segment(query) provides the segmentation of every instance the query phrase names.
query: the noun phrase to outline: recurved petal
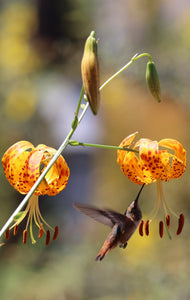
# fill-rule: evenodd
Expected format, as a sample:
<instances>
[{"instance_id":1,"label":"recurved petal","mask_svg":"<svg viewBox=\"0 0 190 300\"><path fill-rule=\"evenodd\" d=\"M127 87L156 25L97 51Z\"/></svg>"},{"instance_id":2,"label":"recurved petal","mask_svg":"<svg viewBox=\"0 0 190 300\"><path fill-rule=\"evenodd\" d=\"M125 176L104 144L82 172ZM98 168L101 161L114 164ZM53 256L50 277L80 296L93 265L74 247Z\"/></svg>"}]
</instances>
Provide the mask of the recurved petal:
<instances>
[{"instance_id":1,"label":"recurved petal","mask_svg":"<svg viewBox=\"0 0 190 300\"><path fill-rule=\"evenodd\" d=\"M13 187L21 193L25 194L28 193L43 171L50 161L53 156L56 152L56 150L41 144L35 148L30 142L22 141L15 144L7 150L2 159L5 174L8 180ZM55 195L65 188L67 184L70 173L70 171L64 158L60 154L60 156L51 168L46 175L44 180L40 184L34 193L34 194L38 195L42 195L46 194L51 195Z\"/></svg>"},{"instance_id":2,"label":"recurved petal","mask_svg":"<svg viewBox=\"0 0 190 300\"><path fill-rule=\"evenodd\" d=\"M168 148L174 150L175 154L174 155L170 154L170 157L172 157L172 163L171 167L170 178L178 178L184 173L186 166L186 151L181 144L177 140L171 139L164 139L159 142L159 146L167 147Z\"/></svg>"},{"instance_id":3,"label":"recurved petal","mask_svg":"<svg viewBox=\"0 0 190 300\"><path fill-rule=\"evenodd\" d=\"M149 183L149 178L145 175L143 173L142 167L140 162L139 160L133 152L128 152L125 156L123 161L120 165L123 172L132 182L142 185L144 183L148 184L152 182L151 180Z\"/></svg>"},{"instance_id":4,"label":"recurved petal","mask_svg":"<svg viewBox=\"0 0 190 300\"><path fill-rule=\"evenodd\" d=\"M12 160L16 160L14 159L19 156L23 151L31 149L34 149L34 147L30 142L24 141L19 141L10 147L4 154L2 159L2 163L5 171L6 173L6 169L9 168L12 162Z\"/></svg>"},{"instance_id":5,"label":"recurved petal","mask_svg":"<svg viewBox=\"0 0 190 300\"><path fill-rule=\"evenodd\" d=\"M120 143L119 147L123 148L124 147L130 147L134 139L138 133L139 132L136 132L128 136ZM118 150L117 153L117 160L118 164L120 164L121 165L125 156L128 152L126 150L122 151L124 150Z\"/></svg>"},{"instance_id":6,"label":"recurved petal","mask_svg":"<svg viewBox=\"0 0 190 300\"><path fill-rule=\"evenodd\" d=\"M48 195L55 195L57 194L65 188L68 182L69 177L70 175L70 171L68 166L65 160L62 155L60 155L56 162L56 171L58 175L58 178L54 181L49 184L50 188L49 192L48 190Z\"/></svg>"},{"instance_id":7,"label":"recurved petal","mask_svg":"<svg viewBox=\"0 0 190 300\"><path fill-rule=\"evenodd\" d=\"M35 150L31 155L29 159L28 166L28 185L30 186L29 191L30 189L38 179L41 173L40 166L41 166L41 162L43 158L44 154L44 151L39 149L35 149ZM48 189L48 185L45 180L43 180L38 187L35 192L36 195L41 195L45 194Z\"/></svg>"},{"instance_id":8,"label":"recurved petal","mask_svg":"<svg viewBox=\"0 0 190 300\"><path fill-rule=\"evenodd\" d=\"M43 180L35 192L35 194L40 195L45 195L43 194L52 195L56 195L66 187L69 178L70 172L70 171L67 164L62 155L59 156L59 157L51 168L48 172L45 177L45 180ZM30 158L29 171L30 177L34 184L38 178L50 161L53 156L56 152L56 150L50 147L48 147L44 145L38 145L35 152Z\"/></svg>"},{"instance_id":9,"label":"recurved petal","mask_svg":"<svg viewBox=\"0 0 190 300\"><path fill-rule=\"evenodd\" d=\"M5 153L2 159L5 175L8 180L13 187L21 193L25 194L26 192L27 178L27 168L28 160L34 148L34 146L30 143L26 141L20 141L9 148Z\"/></svg>"},{"instance_id":10,"label":"recurved petal","mask_svg":"<svg viewBox=\"0 0 190 300\"><path fill-rule=\"evenodd\" d=\"M28 183L28 162L32 152L24 151L22 153L13 160L12 161L9 173L12 179L12 183L15 189L19 191L20 193L25 194L29 191L31 187Z\"/></svg>"}]
</instances>

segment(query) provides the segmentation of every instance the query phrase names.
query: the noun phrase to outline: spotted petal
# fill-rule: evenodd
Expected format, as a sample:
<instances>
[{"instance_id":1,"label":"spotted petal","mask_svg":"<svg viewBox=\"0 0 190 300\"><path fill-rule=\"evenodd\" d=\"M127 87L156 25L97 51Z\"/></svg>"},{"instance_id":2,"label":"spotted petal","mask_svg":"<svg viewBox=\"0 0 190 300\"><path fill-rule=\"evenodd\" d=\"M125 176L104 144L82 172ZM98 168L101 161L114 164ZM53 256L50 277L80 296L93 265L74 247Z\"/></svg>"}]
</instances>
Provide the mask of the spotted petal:
<instances>
[{"instance_id":1,"label":"spotted petal","mask_svg":"<svg viewBox=\"0 0 190 300\"><path fill-rule=\"evenodd\" d=\"M48 164L53 156L56 152L56 150L41 144L35 148L30 142L22 141L15 144L7 150L3 157L2 161L6 177L10 183L15 189L24 194L28 193L41 174L43 170ZM66 187L70 173L69 169L66 162L61 155L59 157L51 168L46 175L44 180L39 185L35 192L36 195L42 195L46 194L51 195L56 195Z\"/></svg>"},{"instance_id":2,"label":"spotted petal","mask_svg":"<svg viewBox=\"0 0 190 300\"><path fill-rule=\"evenodd\" d=\"M174 150L175 154L173 156L171 153L170 157L172 157L172 164L171 169L170 178L178 178L184 173L186 166L186 151L183 147L177 140L171 139L163 139L159 142L159 146L167 147L168 148Z\"/></svg>"},{"instance_id":3,"label":"spotted petal","mask_svg":"<svg viewBox=\"0 0 190 300\"><path fill-rule=\"evenodd\" d=\"M148 139L141 139L134 145L133 149L139 149L139 155L126 151L118 150L118 156L117 161L121 167L124 174L132 181L136 183L140 184L144 183L149 184L154 181L160 179L158 180L168 181L172 178L177 178L181 176L185 170L186 164L186 152L182 146L178 141L171 139L164 139L159 142ZM128 141L134 140L135 135L134 134L124 139L120 146L124 147ZM174 150L174 154L170 153L167 149L165 150L160 149L160 146Z\"/></svg>"},{"instance_id":4,"label":"spotted petal","mask_svg":"<svg viewBox=\"0 0 190 300\"><path fill-rule=\"evenodd\" d=\"M9 181L12 186L21 193L25 193L25 190L27 183L26 184L27 178L27 163L30 155L34 148L34 146L30 143L26 141L22 141L15 144L6 151L2 159L5 175Z\"/></svg>"},{"instance_id":5,"label":"spotted petal","mask_svg":"<svg viewBox=\"0 0 190 300\"><path fill-rule=\"evenodd\" d=\"M169 156L167 152L168 151L163 151L158 149L158 145L157 141L153 141L146 139L142 139L138 142L139 144L139 154L141 162L143 169L144 172L150 172L150 177L154 178L155 179L160 179L166 181L170 180L170 167Z\"/></svg>"},{"instance_id":6,"label":"spotted petal","mask_svg":"<svg viewBox=\"0 0 190 300\"><path fill-rule=\"evenodd\" d=\"M130 147L134 139L138 132L136 132L128 136L120 143L119 147L123 148L126 147ZM123 160L126 154L127 153L129 153L125 150L126 151L120 150L118 150L117 153L117 161L119 164L122 163Z\"/></svg>"},{"instance_id":7,"label":"spotted petal","mask_svg":"<svg viewBox=\"0 0 190 300\"><path fill-rule=\"evenodd\" d=\"M118 157L117 161L120 165L123 172L132 182L143 185L143 183L150 184L153 180L154 182L154 178L152 178L151 174L147 168L145 168L143 160L139 160L139 159L134 152L131 152L119 150L118 153ZM126 142L131 144L132 141L136 135L136 133L132 135L123 140L124 141L120 144L120 148L122 145L122 147L126 146ZM133 149L134 149L140 145L136 143Z\"/></svg>"}]
</instances>

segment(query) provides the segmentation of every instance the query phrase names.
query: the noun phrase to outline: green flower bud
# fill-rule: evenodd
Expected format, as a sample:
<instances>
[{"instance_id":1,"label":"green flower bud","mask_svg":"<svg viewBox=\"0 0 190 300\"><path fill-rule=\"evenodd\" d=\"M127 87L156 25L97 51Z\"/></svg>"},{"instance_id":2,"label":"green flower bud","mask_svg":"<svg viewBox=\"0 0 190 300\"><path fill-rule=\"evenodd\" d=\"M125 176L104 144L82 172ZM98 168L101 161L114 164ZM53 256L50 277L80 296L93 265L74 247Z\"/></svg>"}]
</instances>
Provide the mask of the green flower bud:
<instances>
[{"instance_id":1,"label":"green flower bud","mask_svg":"<svg viewBox=\"0 0 190 300\"><path fill-rule=\"evenodd\" d=\"M97 53L97 42L95 38L95 33L93 30L90 35L87 39L85 45L83 57L81 63L81 67L82 79L85 93L90 106L93 113L95 116L98 112L100 102L99 81L100 83L99 74L99 65Z\"/></svg>"},{"instance_id":2,"label":"green flower bud","mask_svg":"<svg viewBox=\"0 0 190 300\"><path fill-rule=\"evenodd\" d=\"M79 146L80 145L78 141L72 140L70 140L69 143L69 145L74 146Z\"/></svg>"},{"instance_id":3,"label":"green flower bud","mask_svg":"<svg viewBox=\"0 0 190 300\"><path fill-rule=\"evenodd\" d=\"M147 64L146 73L146 80L150 91L154 98L159 102L161 102L161 93L159 77L154 63L149 61Z\"/></svg>"},{"instance_id":4,"label":"green flower bud","mask_svg":"<svg viewBox=\"0 0 190 300\"><path fill-rule=\"evenodd\" d=\"M78 118L76 115L73 120L71 125L72 129L76 129L78 125Z\"/></svg>"}]
</instances>

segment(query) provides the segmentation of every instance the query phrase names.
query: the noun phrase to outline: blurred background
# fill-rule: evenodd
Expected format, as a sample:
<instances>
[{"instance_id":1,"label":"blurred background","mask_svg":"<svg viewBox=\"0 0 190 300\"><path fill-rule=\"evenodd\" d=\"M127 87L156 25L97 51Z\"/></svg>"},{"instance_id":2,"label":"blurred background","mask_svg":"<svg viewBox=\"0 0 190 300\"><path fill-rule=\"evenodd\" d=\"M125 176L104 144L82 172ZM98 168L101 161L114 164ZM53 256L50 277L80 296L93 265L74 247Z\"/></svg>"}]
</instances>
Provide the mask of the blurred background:
<instances>
[{"instance_id":1,"label":"blurred background","mask_svg":"<svg viewBox=\"0 0 190 300\"><path fill-rule=\"evenodd\" d=\"M150 53L159 72L163 98L160 105L153 99L148 90L145 82L146 58L137 61L121 75L110 83L101 93L101 106L98 116L94 117L89 110L73 137L79 141L118 145L123 138L135 131L139 131L138 138L145 137L155 140L169 137L179 140L189 153L190 136L189 132L190 120L189 82L190 74L190 2L186 0L127 0L98 0L94 1L78 0L0 0L0 148L1 156L11 145L20 140L28 140L35 145L43 143L57 149L70 129L80 92L81 86L80 65L86 38L94 29L98 40L101 83L128 62L134 54L146 52ZM160 239L158 233L158 222L163 216L163 211L159 212L158 218L151 223L150 236L141 238L136 232L125 250L117 248L106 256L102 262L97 264L94 260L109 231L106 227L81 214L72 207L72 203L77 202L91 203L101 207L107 207L123 212L138 193L139 187L128 180L122 173L116 162L116 151L106 150L68 147L63 154L71 170L70 180L65 190L56 197L41 197L40 202L41 213L52 227L59 225L60 233L57 240L46 247L44 239L40 240L33 246L29 239L26 245L22 245L22 227L16 237L12 237L0 250L0 290L1 300L7 299L48 300L54 299L73 300L167 299L180 300L190 299L190 236L190 201L189 181L190 177L189 158L187 153L187 170L181 178L164 184L167 203L177 214L184 213L186 220L184 230L180 236L176 236L177 219L172 217L171 232L173 239L169 240L166 234ZM0 166L0 226L2 227L23 197L12 188L5 177L2 166ZM144 188L140 202L144 218L148 216L156 202L156 183Z\"/></svg>"}]
</instances>

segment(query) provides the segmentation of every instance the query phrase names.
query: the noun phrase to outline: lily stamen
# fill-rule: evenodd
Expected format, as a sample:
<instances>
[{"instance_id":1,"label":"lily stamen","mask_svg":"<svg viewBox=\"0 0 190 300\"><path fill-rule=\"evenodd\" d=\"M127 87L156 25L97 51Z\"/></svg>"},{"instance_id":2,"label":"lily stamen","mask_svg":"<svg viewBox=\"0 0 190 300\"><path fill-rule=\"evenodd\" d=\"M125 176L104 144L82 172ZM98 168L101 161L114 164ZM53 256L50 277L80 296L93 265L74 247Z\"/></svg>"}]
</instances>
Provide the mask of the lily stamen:
<instances>
[{"instance_id":1,"label":"lily stamen","mask_svg":"<svg viewBox=\"0 0 190 300\"><path fill-rule=\"evenodd\" d=\"M163 237L164 225L163 221L160 221L159 224L159 234L161 238Z\"/></svg>"},{"instance_id":2,"label":"lily stamen","mask_svg":"<svg viewBox=\"0 0 190 300\"><path fill-rule=\"evenodd\" d=\"M57 227L56 225L53 237L53 241L55 241L57 238L59 231L58 225Z\"/></svg>"},{"instance_id":3,"label":"lily stamen","mask_svg":"<svg viewBox=\"0 0 190 300\"><path fill-rule=\"evenodd\" d=\"M139 224L139 232L140 236L143 236L143 228L144 222L142 219Z\"/></svg>"},{"instance_id":4,"label":"lily stamen","mask_svg":"<svg viewBox=\"0 0 190 300\"><path fill-rule=\"evenodd\" d=\"M9 240L9 227L5 232L5 236L6 240Z\"/></svg>"},{"instance_id":5,"label":"lily stamen","mask_svg":"<svg viewBox=\"0 0 190 300\"><path fill-rule=\"evenodd\" d=\"M41 224L39 229L39 233L38 238L40 239L42 237L44 229L43 228L43 224Z\"/></svg>"},{"instance_id":6,"label":"lily stamen","mask_svg":"<svg viewBox=\"0 0 190 300\"><path fill-rule=\"evenodd\" d=\"M146 236L150 235L149 234L149 220L146 220L144 226Z\"/></svg>"},{"instance_id":7,"label":"lily stamen","mask_svg":"<svg viewBox=\"0 0 190 300\"><path fill-rule=\"evenodd\" d=\"M184 224L184 215L182 214L181 213L178 221L178 226L177 233L175 234L179 235L182 231Z\"/></svg>"},{"instance_id":8,"label":"lily stamen","mask_svg":"<svg viewBox=\"0 0 190 300\"><path fill-rule=\"evenodd\" d=\"M27 242L27 232L26 228L23 232L23 244L26 244Z\"/></svg>"},{"instance_id":9,"label":"lily stamen","mask_svg":"<svg viewBox=\"0 0 190 300\"><path fill-rule=\"evenodd\" d=\"M46 246L48 246L50 241L50 232L51 231L47 230L46 235Z\"/></svg>"},{"instance_id":10,"label":"lily stamen","mask_svg":"<svg viewBox=\"0 0 190 300\"><path fill-rule=\"evenodd\" d=\"M16 224L14 228L14 230L13 234L16 235L17 235L18 231L18 224Z\"/></svg>"},{"instance_id":11,"label":"lily stamen","mask_svg":"<svg viewBox=\"0 0 190 300\"><path fill-rule=\"evenodd\" d=\"M166 224L169 229L170 223L170 215L168 213L166 216Z\"/></svg>"}]
</instances>

